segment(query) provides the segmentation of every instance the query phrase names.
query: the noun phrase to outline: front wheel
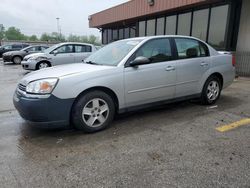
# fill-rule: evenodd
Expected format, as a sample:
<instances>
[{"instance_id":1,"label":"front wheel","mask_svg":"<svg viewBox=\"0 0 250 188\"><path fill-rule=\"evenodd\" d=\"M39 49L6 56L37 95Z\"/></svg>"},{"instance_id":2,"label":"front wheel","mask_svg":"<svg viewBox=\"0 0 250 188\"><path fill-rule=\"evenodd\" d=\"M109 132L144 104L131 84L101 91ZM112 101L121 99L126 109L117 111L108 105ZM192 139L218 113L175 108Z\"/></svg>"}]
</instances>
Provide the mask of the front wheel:
<instances>
[{"instance_id":1,"label":"front wheel","mask_svg":"<svg viewBox=\"0 0 250 188\"><path fill-rule=\"evenodd\" d=\"M12 61L13 61L14 64L20 64L22 60L22 58L18 56L15 56Z\"/></svg>"},{"instance_id":2,"label":"front wheel","mask_svg":"<svg viewBox=\"0 0 250 188\"><path fill-rule=\"evenodd\" d=\"M215 76L210 76L212 77L209 77L204 86L203 89L201 98L202 104L210 105L215 103L219 98L221 93L222 88L222 84L220 79L219 78Z\"/></svg>"},{"instance_id":3,"label":"front wheel","mask_svg":"<svg viewBox=\"0 0 250 188\"><path fill-rule=\"evenodd\" d=\"M37 64L36 69L38 70L43 69L51 66L50 65L48 62L41 62Z\"/></svg>"},{"instance_id":4,"label":"front wheel","mask_svg":"<svg viewBox=\"0 0 250 188\"><path fill-rule=\"evenodd\" d=\"M74 105L72 111L72 120L74 125L76 129L82 130L89 133L96 132L104 129L109 126L112 121L114 117L115 111L115 107L114 103L112 99L109 95L104 92L100 91L93 91L85 94L77 100L77 101Z\"/></svg>"}]
</instances>

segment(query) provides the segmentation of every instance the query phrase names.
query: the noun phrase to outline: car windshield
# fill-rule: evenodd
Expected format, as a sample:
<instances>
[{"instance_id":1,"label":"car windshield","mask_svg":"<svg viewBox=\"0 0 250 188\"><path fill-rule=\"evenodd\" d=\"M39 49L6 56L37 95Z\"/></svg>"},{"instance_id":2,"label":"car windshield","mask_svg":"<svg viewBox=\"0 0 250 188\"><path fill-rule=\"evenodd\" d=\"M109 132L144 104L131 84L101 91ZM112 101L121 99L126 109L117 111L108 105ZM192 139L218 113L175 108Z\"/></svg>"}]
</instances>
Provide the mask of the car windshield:
<instances>
[{"instance_id":1,"label":"car windshield","mask_svg":"<svg viewBox=\"0 0 250 188\"><path fill-rule=\"evenodd\" d=\"M134 40L126 40L114 42L100 49L96 52L90 56L85 60L86 63L93 64L102 65L117 66L120 61L135 47L143 40L136 39L132 39Z\"/></svg>"},{"instance_id":2,"label":"car windshield","mask_svg":"<svg viewBox=\"0 0 250 188\"><path fill-rule=\"evenodd\" d=\"M27 47L20 50L23 51L25 51L29 49L29 48L33 48L30 46Z\"/></svg>"},{"instance_id":3,"label":"car windshield","mask_svg":"<svg viewBox=\"0 0 250 188\"><path fill-rule=\"evenodd\" d=\"M49 53L61 45L62 44L56 44L42 51L44 53Z\"/></svg>"}]
</instances>

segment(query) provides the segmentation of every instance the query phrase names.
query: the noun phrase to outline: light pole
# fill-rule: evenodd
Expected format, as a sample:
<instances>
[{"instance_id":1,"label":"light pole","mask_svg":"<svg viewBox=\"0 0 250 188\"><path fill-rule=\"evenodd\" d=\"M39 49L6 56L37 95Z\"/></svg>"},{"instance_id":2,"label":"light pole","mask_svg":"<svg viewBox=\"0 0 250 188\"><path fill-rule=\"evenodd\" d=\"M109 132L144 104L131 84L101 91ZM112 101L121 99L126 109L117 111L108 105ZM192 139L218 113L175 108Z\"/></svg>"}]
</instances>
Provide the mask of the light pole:
<instances>
[{"instance_id":1,"label":"light pole","mask_svg":"<svg viewBox=\"0 0 250 188\"><path fill-rule=\"evenodd\" d=\"M60 25L59 21L60 23L60 18L58 17L56 18L57 22L57 25L58 33L61 40L61 30Z\"/></svg>"}]
</instances>

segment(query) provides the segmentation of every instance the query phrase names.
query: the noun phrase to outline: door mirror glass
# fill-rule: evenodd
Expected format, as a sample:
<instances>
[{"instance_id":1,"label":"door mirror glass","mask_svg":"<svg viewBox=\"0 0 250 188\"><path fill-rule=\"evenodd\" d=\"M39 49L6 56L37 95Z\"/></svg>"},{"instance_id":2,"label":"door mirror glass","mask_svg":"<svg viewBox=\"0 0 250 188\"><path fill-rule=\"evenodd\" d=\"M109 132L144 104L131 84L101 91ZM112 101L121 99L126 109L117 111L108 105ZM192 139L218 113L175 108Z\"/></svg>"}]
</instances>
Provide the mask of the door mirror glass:
<instances>
[{"instance_id":1,"label":"door mirror glass","mask_svg":"<svg viewBox=\"0 0 250 188\"><path fill-rule=\"evenodd\" d=\"M58 52L59 51L55 50L51 53L56 56L58 53Z\"/></svg>"},{"instance_id":2,"label":"door mirror glass","mask_svg":"<svg viewBox=\"0 0 250 188\"><path fill-rule=\"evenodd\" d=\"M150 63L150 59L149 59L146 57L140 56L138 57L134 60L131 62L130 61L130 66L136 66L145 64L149 64Z\"/></svg>"}]
</instances>

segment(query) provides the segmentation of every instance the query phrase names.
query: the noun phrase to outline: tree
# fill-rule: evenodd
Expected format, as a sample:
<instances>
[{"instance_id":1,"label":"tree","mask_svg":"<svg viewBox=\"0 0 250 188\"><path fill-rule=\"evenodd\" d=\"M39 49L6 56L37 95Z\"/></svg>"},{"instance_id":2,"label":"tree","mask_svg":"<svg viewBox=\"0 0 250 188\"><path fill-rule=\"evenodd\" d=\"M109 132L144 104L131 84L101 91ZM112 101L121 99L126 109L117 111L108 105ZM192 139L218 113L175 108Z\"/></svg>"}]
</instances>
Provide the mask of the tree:
<instances>
[{"instance_id":1,"label":"tree","mask_svg":"<svg viewBox=\"0 0 250 188\"><path fill-rule=\"evenodd\" d=\"M20 29L13 27L9 27L8 30L5 31L5 37L9 40L25 40L28 38L23 34L21 33Z\"/></svg>"},{"instance_id":2,"label":"tree","mask_svg":"<svg viewBox=\"0 0 250 188\"><path fill-rule=\"evenodd\" d=\"M89 43L94 44L96 44L97 38L95 35L90 35L88 38Z\"/></svg>"},{"instance_id":3,"label":"tree","mask_svg":"<svg viewBox=\"0 0 250 188\"><path fill-rule=\"evenodd\" d=\"M40 38L41 41L51 41L52 39L52 38L49 34L45 33L43 33Z\"/></svg>"},{"instance_id":4,"label":"tree","mask_svg":"<svg viewBox=\"0 0 250 188\"><path fill-rule=\"evenodd\" d=\"M5 29L3 25L4 24L0 24L0 40L2 40L5 36Z\"/></svg>"},{"instance_id":5,"label":"tree","mask_svg":"<svg viewBox=\"0 0 250 188\"><path fill-rule=\"evenodd\" d=\"M29 40L32 41L37 41L38 39L36 35L33 35L29 37Z\"/></svg>"}]
</instances>

